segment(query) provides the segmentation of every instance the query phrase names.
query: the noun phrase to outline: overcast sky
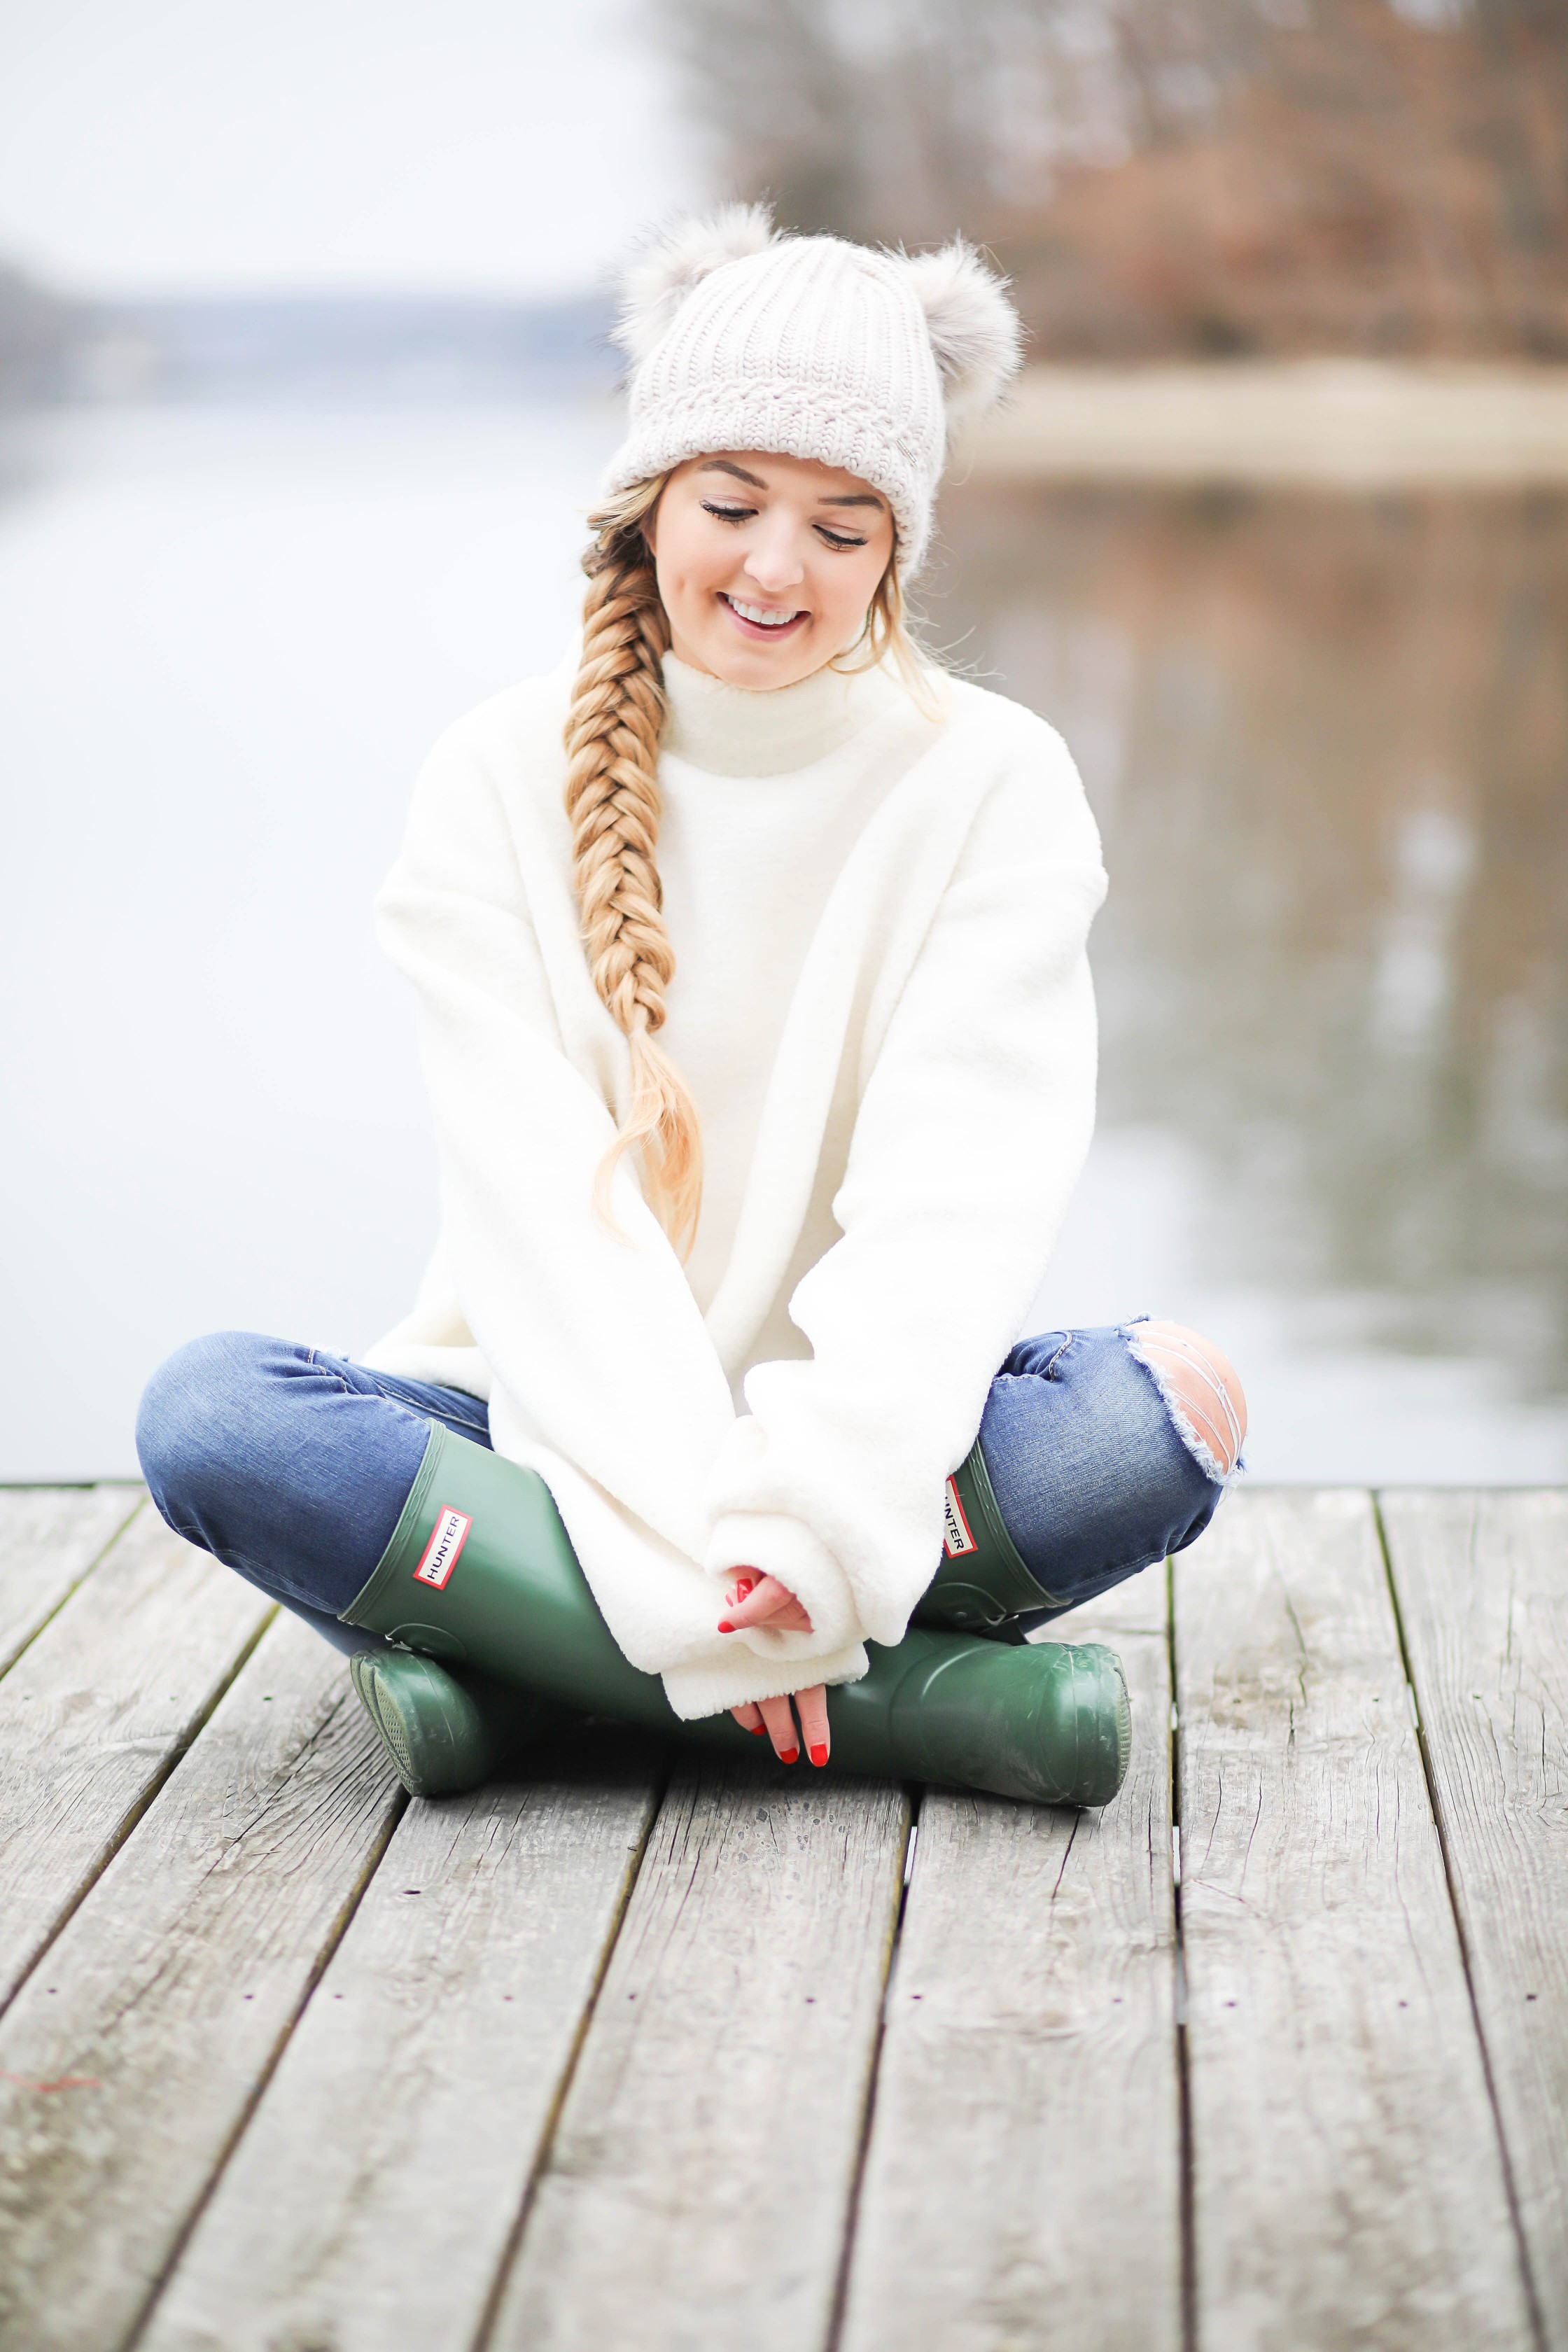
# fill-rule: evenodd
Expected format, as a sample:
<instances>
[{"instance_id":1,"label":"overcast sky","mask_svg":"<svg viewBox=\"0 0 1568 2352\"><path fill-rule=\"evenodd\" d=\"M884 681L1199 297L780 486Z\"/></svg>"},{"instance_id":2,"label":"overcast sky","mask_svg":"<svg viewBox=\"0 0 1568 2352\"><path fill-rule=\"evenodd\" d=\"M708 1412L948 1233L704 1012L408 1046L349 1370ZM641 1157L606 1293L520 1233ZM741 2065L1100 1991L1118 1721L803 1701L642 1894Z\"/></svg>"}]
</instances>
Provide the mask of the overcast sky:
<instances>
[{"instance_id":1,"label":"overcast sky","mask_svg":"<svg viewBox=\"0 0 1568 2352\"><path fill-rule=\"evenodd\" d=\"M78 293L353 287L486 292L552 292L589 284L640 226L704 191L702 160L676 105L671 77L644 28L649 10L633 0L6 0L0 11L0 256Z\"/></svg>"}]
</instances>

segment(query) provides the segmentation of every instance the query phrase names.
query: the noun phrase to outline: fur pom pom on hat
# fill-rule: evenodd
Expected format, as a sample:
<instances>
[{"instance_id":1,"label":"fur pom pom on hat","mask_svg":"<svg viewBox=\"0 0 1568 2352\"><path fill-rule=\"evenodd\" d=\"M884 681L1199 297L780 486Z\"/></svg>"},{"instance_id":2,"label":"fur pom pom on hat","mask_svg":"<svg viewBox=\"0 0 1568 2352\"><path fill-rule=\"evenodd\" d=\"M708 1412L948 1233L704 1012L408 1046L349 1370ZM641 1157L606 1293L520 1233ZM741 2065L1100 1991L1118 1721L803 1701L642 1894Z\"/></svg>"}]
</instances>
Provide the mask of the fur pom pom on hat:
<instances>
[{"instance_id":1,"label":"fur pom pom on hat","mask_svg":"<svg viewBox=\"0 0 1568 2352\"><path fill-rule=\"evenodd\" d=\"M780 236L765 206L734 203L675 225L637 254L625 272L616 339L631 358L628 432L602 485L606 497L710 450L774 452L809 459L858 475L889 499L898 530L900 569L907 579L923 561L951 425L981 415L995 399L1021 361L1021 328L1005 285L964 242L912 257L830 238Z\"/></svg>"}]
</instances>

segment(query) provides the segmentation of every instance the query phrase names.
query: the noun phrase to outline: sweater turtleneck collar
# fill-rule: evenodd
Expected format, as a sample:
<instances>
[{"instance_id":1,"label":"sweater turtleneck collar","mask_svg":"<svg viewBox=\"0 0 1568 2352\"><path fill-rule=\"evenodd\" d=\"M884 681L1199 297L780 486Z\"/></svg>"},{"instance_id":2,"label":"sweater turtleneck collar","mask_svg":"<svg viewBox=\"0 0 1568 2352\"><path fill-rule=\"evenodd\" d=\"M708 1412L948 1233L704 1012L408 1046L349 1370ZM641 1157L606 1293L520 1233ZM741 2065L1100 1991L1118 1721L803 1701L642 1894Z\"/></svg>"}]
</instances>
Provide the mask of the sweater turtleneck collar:
<instances>
[{"instance_id":1,"label":"sweater turtleneck collar","mask_svg":"<svg viewBox=\"0 0 1568 2352\"><path fill-rule=\"evenodd\" d=\"M908 700L900 685L880 666L849 674L825 667L795 684L767 691L747 691L691 667L668 653L663 662L668 713L661 748L694 767L724 776L760 777L793 772L812 766L847 742L895 701Z\"/></svg>"}]
</instances>

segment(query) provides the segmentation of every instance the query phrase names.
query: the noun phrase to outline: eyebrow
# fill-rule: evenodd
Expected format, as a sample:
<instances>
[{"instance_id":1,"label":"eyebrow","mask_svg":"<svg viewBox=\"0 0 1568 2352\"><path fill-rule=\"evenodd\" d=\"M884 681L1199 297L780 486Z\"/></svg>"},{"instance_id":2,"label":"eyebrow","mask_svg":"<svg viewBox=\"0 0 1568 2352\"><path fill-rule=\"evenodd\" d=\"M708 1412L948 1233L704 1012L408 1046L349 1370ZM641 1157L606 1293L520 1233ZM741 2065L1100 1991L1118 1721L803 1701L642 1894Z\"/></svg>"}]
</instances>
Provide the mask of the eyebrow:
<instances>
[{"instance_id":1,"label":"eyebrow","mask_svg":"<svg viewBox=\"0 0 1568 2352\"><path fill-rule=\"evenodd\" d=\"M728 460L713 459L705 462L700 470L723 472L764 493L768 487L763 480ZM844 494L826 497L817 503L839 507L870 507L882 509L885 503L881 498L871 494Z\"/></svg>"}]
</instances>

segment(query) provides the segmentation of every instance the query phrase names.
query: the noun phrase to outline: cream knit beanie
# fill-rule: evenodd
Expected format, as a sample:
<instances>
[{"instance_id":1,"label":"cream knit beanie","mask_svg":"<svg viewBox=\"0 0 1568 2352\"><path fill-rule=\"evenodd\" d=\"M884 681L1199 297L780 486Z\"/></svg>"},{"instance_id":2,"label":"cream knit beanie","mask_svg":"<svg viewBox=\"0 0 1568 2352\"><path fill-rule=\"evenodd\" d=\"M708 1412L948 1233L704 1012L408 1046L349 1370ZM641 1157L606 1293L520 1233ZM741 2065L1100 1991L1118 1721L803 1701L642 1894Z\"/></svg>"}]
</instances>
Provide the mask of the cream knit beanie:
<instances>
[{"instance_id":1,"label":"cream knit beanie","mask_svg":"<svg viewBox=\"0 0 1568 2352\"><path fill-rule=\"evenodd\" d=\"M951 425L987 409L1020 362L1020 324L1002 282L962 242L914 257L823 236L781 236L764 206L735 205L678 225L643 251L626 273L616 339L631 356L628 431L602 483L606 497L709 451L774 451L842 468L865 479L889 499L898 530L900 572L907 580L923 561Z\"/></svg>"}]
</instances>

